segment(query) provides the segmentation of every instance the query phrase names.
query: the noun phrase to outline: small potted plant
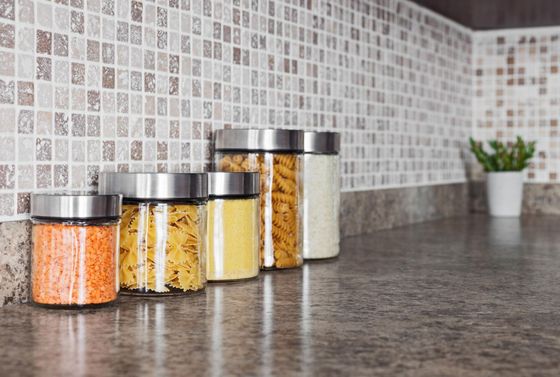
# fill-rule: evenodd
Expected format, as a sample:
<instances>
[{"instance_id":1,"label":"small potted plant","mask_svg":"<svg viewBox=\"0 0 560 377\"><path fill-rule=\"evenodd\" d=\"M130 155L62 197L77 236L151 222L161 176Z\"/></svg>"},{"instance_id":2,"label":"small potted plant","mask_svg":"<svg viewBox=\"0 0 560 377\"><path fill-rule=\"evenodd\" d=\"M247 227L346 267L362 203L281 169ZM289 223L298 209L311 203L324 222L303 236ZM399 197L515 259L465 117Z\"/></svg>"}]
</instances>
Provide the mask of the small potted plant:
<instances>
[{"instance_id":1,"label":"small potted plant","mask_svg":"<svg viewBox=\"0 0 560 377\"><path fill-rule=\"evenodd\" d=\"M522 138L518 136L516 142L508 145L496 140L492 140L488 142L493 152L489 153L484 150L482 142L478 142L470 138L470 149L484 169L487 174L487 192L488 206L490 215L500 217L519 217L521 213L523 192L523 171L528 165L535 152L535 142L526 143Z\"/></svg>"}]
</instances>

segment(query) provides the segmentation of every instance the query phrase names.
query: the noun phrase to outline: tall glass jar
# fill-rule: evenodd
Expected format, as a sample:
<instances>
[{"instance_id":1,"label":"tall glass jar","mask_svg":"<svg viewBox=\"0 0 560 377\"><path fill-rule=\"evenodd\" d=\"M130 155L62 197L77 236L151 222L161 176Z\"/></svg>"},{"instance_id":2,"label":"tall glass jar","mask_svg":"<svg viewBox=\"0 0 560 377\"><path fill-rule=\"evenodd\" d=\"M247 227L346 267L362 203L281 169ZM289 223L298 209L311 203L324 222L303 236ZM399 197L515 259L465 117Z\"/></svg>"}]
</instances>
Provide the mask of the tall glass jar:
<instances>
[{"instance_id":1,"label":"tall glass jar","mask_svg":"<svg viewBox=\"0 0 560 377\"><path fill-rule=\"evenodd\" d=\"M304 141L303 196L304 200L303 221L303 253L304 259L320 259L336 257L339 253L340 232L339 227L340 197L340 169L339 164L340 134L333 132L305 132Z\"/></svg>"},{"instance_id":2,"label":"tall glass jar","mask_svg":"<svg viewBox=\"0 0 560 377\"><path fill-rule=\"evenodd\" d=\"M105 193L119 193L123 195L123 212L120 230L120 261L119 274L122 294L151 295L173 295L190 293L202 290L206 287L206 233L207 173L101 173L99 179L99 191Z\"/></svg>"},{"instance_id":3,"label":"tall glass jar","mask_svg":"<svg viewBox=\"0 0 560 377\"><path fill-rule=\"evenodd\" d=\"M117 195L96 195L75 193L77 194L35 194L31 196L32 242L31 300L36 304L44 306L62 308L98 306L116 301L119 292L118 269L119 218L121 213L121 197Z\"/></svg>"},{"instance_id":4,"label":"tall glass jar","mask_svg":"<svg viewBox=\"0 0 560 377\"><path fill-rule=\"evenodd\" d=\"M209 172L208 233L208 252L207 277L209 281L226 281L246 279L256 277L259 271L259 196L260 186L258 173L251 173Z\"/></svg>"},{"instance_id":5,"label":"tall glass jar","mask_svg":"<svg viewBox=\"0 0 560 377\"><path fill-rule=\"evenodd\" d=\"M299 267L303 262L302 252L301 189L301 169L303 146L303 132L295 130L224 129L215 132L215 162L216 170L230 172L260 172L260 269L281 269Z\"/></svg>"}]
</instances>

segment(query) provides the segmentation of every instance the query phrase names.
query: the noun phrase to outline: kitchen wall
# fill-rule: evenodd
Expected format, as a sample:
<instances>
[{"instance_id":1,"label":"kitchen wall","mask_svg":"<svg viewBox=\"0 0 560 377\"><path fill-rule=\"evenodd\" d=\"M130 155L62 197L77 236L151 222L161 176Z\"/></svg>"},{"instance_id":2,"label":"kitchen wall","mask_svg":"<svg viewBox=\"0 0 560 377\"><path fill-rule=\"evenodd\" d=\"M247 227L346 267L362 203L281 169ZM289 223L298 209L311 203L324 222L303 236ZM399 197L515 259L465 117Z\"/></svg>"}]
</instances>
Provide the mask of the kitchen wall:
<instances>
[{"instance_id":1,"label":"kitchen wall","mask_svg":"<svg viewBox=\"0 0 560 377\"><path fill-rule=\"evenodd\" d=\"M98 171L186 171L203 169L211 160L209 139L213 130L230 127L264 127L336 130L343 133L343 191L462 182L465 178L460 147L470 131L471 89L471 39L469 31L404 1L326 1L310 0L276 1L239 0L225 1L196 0L134 1L90 0L0 0L0 221L27 218L30 191L95 188Z\"/></svg>"},{"instance_id":2,"label":"kitchen wall","mask_svg":"<svg viewBox=\"0 0 560 377\"><path fill-rule=\"evenodd\" d=\"M213 130L231 127L266 127L340 131L342 136L343 235L348 235L464 212L466 200L463 145L471 130L472 90L472 32L405 0L293 0L289 1L227 0L117 0L0 0L0 217L4 246L0 254L0 303L23 301L27 294L25 282L30 247L28 217L30 192L94 188L99 171L198 171L211 162L210 139Z\"/></svg>"},{"instance_id":3,"label":"kitchen wall","mask_svg":"<svg viewBox=\"0 0 560 377\"><path fill-rule=\"evenodd\" d=\"M525 172L525 181L529 183L525 191L524 212L547 213L560 213L560 140L559 135L560 105L560 26L550 28L539 28L477 32L473 35L474 87L473 114L474 137L483 140L496 139L504 141L513 141L518 134L528 140L537 140L537 153L529 167ZM477 181L482 179L480 171L474 174L475 181L471 186L471 194L474 210L484 210L485 206L483 185Z\"/></svg>"}]
</instances>

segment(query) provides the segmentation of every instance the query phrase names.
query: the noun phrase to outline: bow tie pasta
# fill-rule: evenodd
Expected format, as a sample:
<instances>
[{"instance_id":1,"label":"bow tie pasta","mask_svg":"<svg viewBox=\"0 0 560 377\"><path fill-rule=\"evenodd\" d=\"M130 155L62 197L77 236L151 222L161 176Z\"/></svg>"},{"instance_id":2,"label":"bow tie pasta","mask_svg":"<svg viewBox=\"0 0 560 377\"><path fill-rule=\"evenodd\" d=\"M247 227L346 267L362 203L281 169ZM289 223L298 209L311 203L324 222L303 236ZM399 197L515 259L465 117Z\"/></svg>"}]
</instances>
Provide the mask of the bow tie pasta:
<instances>
[{"instance_id":1,"label":"bow tie pasta","mask_svg":"<svg viewBox=\"0 0 560 377\"><path fill-rule=\"evenodd\" d=\"M121 226L120 261L120 280L122 289L132 293L150 293L169 294L201 290L205 284L205 254L201 231L204 226L199 206L186 204L148 203L124 204Z\"/></svg>"}]
</instances>

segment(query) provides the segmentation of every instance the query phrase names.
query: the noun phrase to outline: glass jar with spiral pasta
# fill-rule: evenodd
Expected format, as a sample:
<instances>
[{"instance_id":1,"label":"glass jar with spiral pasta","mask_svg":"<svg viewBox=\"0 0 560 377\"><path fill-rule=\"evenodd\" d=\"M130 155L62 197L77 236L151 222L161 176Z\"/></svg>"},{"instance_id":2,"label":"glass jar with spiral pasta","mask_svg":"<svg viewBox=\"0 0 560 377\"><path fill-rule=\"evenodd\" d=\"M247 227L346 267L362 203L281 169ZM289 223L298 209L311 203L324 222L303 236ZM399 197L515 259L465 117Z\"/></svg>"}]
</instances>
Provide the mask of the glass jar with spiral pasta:
<instances>
[{"instance_id":1,"label":"glass jar with spiral pasta","mask_svg":"<svg viewBox=\"0 0 560 377\"><path fill-rule=\"evenodd\" d=\"M303 253L304 259L320 259L337 257L339 253L339 240L340 182L339 153L340 147L340 134L333 132L305 132L304 136L303 199L304 204L303 217Z\"/></svg>"},{"instance_id":2,"label":"glass jar with spiral pasta","mask_svg":"<svg viewBox=\"0 0 560 377\"><path fill-rule=\"evenodd\" d=\"M116 301L119 292L118 271L119 218L121 211L121 197L117 195L95 195L83 193L65 194L33 194L31 200L32 238L33 242L32 253L31 298L35 304L55 308L77 308L98 306Z\"/></svg>"},{"instance_id":3,"label":"glass jar with spiral pasta","mask_svg":"<svg viewBox=\"0 0 560 377\"><path fill-rule=\"evenodd\" d=\"M206 285L206 235L207 177L206 173L101 173L99 179L99 191L103 193L119 193L123 195L123 209L120 233L119 274L122 294L151 295L172 295L185 294L203 290Z\"/></svg>"},{"instance_id":4,"label":"glass jar with spiral pasta","mask_svg":"<svg viewBox=\"0 0 560 377\"><path fill-rule=\"evenodd\" d=\"M246 279L257 277L259 270L259 174L250 172L210 172L208 180L209 184L208 223L208 249L207 280L212 281L228 281Z\"/></svg>"},{"instance_id":5,"label":"glass jar with spiral pasta","mask_svg":"<svg viewBox=\"0 0 560 377\"><path fill-rule=\"evenodd\" d=\"M303 132L295 130L247 129L226 129L215 131L215 170L230 172L260 172L260 229L259 264L261 269L282 269L298 267L303 264L302 249L302 238L301 171L303 144Z\"/></svg>"}]
</instances>

